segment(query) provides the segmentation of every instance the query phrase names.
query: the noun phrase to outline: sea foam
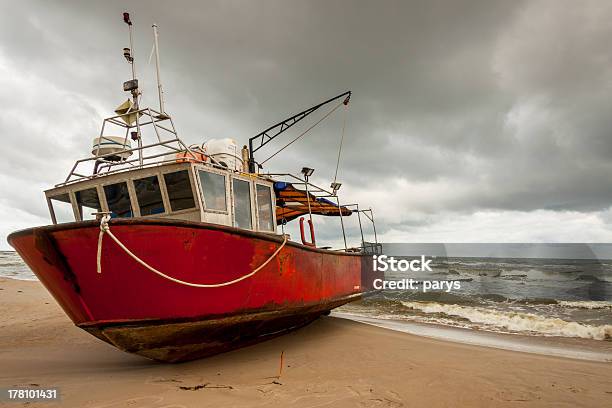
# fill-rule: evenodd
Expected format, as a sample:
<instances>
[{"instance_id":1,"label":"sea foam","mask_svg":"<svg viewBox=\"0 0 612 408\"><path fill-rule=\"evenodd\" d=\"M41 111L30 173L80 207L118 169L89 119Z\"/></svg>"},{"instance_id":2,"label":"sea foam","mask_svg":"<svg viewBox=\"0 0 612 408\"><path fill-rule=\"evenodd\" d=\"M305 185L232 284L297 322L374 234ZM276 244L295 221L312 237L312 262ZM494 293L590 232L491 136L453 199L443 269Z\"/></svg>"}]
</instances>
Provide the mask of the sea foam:
<instances>
[{"instance_id":1,"label":"sea foam","mask_svg":"<svg viewBox=\"0 0 612 408\"><path fill-rule=\"evenodd\" d=\"M596 326L566 321L558 318L546 317L530 313L498 310L488 308L434 303L436 302L408 302L402 301L402 306L429 314L440 314L465 319L473 323L480 324L494 328L501 328L514 332L529 332L551 336L579 337L588 339L605 340L612 339L612 325L606 325Z\"/></svg>"},{"instance_id":2,"label":"sea foam","mask_svg":"<svg viewBox=\"0 0 612 408\"><path fill-rule=\"evenodd\" d=\"M561 300L556 303L562 306L571 308L588 309L612 309L612 302L604 301L563 301Z\"/></svg>"}]
</instances>

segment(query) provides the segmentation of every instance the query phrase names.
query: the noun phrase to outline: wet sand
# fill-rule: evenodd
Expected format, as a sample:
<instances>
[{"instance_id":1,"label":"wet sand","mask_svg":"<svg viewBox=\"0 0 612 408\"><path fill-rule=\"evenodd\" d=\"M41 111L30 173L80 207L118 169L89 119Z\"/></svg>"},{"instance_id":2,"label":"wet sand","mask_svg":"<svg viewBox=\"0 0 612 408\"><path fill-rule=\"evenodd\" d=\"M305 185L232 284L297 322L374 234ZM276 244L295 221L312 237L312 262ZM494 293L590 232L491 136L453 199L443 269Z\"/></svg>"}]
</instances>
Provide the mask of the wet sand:
<instances>
[{"instance_id":1,"label":"wet sand","mask_svg":"<svg viewBox=\"0 0 612 408\"><path fill-rule=\"evenodd\" d=\"M511 334L434 324L404 320L380 319L337 311L333 311L332 316L369 324L375 326L435 339L473 345L538 354L543 355L612 363L612 341L604 341L591 339L550 336L537 336L517 333Z\"/></svg>"},{"instance_id":2,"label":"wet sand","mask_svg":"<svg viewBox=\"0 0 612 408\"><path fill-rule=\"evenodd\" d=\"M474 406L479 407L504 406L576 406L595 407L612 406L612 363L595 362L531 354L442 341L389 330L333 317L324 318L296 332L257 345L203 360L173 365L160 364L119 351L75 327L39 283L0 279L0 387L60 387L62 404L38 403L5 403L4 406L121 407L272 407L276 406L327 407ZM283 372L278 379L281 351L284 356Z\"/></svg>"}]
</instances>

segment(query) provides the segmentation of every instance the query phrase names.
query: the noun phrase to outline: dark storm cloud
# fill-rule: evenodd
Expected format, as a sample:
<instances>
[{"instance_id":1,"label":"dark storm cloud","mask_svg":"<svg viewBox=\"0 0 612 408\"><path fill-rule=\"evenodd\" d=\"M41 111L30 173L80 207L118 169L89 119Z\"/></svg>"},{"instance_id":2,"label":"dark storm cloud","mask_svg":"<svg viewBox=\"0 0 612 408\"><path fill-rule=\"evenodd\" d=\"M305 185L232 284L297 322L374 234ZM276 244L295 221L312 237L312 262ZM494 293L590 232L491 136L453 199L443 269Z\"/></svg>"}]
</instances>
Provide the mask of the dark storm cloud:
<instances>
[{"instance_id":1,"label":"dark storm cloud","mask_svg":"<svg viewBox=\"0 0 612 408\"><path fill-rule=\"evenodd\" d=\"M45 205L38 204L40 185L58 183L73 159L85 155L103 117L122 101L121 83L130 73L120 53L127 44L127 32L120 15L128 7L136 25L137 68L144 87L144 101L156 106L152 67L147 62L151 46L150 23L160 25L162 68L168 109L184 139L193 144L211 138L232 137L241 144L268 125L349 88L355 93L349 110L340 178L350 199L377 203L395 201L395 211L383 211L381 230L427 224L430 215L442 212L470 213L478 210L533 211L538 209L592 211L608 208L612 199L612 134L612 52L610 48L612 8L608 2L539 1L525 2L462 1L404 2L337 1L105 2L4 2L0 23L0 66L7 75L1 82L10 92L1 93L0 129L5 142L0 165L2 187L23 186L19 194L2 194L6 204L41 216ZM270 163L269 171L297 171L303 165L315 166L317 179L326 186L333 175L343 116L341 111ZM297 134L298 130L278 141L277 147Z\"/></svg>"}]
</instances>

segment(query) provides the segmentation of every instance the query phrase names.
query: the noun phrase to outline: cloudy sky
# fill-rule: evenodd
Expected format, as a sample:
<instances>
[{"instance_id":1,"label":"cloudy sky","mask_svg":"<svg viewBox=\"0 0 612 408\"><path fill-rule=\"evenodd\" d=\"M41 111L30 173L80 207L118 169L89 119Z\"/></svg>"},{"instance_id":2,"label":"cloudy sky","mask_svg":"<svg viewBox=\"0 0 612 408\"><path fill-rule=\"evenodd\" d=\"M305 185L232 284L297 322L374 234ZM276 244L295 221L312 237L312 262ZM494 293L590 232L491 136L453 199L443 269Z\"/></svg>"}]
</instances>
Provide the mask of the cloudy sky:
<instances>
[{"instance_id":1,"label":"cloudy sky","mask_svg":"<svg viewBox=\"0 0 612 408\"><path fill-rule=\"evenodd\" d=\"M205 1L176 3L164 1L44 2L2 0L0 19L0 239L0 248L8 249L5 237L11 230L49 223L42 191L63 180L74 159L84 157L105 116L126 98L120 86L130 75L121 50L129 44L121 13L128 7L136 27L135 51L144 104L156 105L153 66L147 63L152 44L151 23L160 25L162 68L168 112L172 114L181 136L190 144L213 138L232 137L241 144L262 129L302 109L350 88L355 93L346 117L346 136L340 173L344 201L357 201L375 210L379 233L384 241L459 242L612 242L612 3L605 1L332 1ZM332 178L344 114L341 110L268 164L265 170L297 172L304 164L316 168L315 180L326 187ZM335 220L322 221L321 234L330 239ZM297 135L297 128L274 147ZM273 147L257 157L263 160Z\"/></svg>"}]
</instances>

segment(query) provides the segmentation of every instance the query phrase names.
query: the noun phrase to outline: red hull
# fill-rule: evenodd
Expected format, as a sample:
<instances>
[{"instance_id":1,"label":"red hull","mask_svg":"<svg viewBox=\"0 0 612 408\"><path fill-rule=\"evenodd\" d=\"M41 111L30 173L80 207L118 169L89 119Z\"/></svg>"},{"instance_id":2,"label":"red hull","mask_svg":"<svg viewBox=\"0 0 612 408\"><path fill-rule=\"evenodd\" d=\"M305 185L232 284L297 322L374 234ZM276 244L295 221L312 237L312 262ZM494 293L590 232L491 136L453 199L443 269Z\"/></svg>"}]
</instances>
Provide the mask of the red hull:
<instances>
[{"instance_id":1,"label":"red hull","mask_svg":"<svg viewBox=\"0 0 612 408\"><path fill-rule=\"evenodd\" d=\"M290 242L262 269L254 276L229 286L214 288L199 288L182 285L156 275L132 259L105 235L102 256L102 274L96 272L96 259L99 224L89 221L29 229L11 234L8 240L59 303L74 323L100 338L122 349L162 361L181 361L209 355L258 341L308 323L320 315L340 305L359 298L364 290L362 282L371 282L370 258L355 254L316 249ZM266 261L283 242L281 237L210 224L180 221L129 219L110 222L113 233L135 254L156 269L183 281L206 284L228 281L247 274Z\"/></svg>"}]
</instances>

